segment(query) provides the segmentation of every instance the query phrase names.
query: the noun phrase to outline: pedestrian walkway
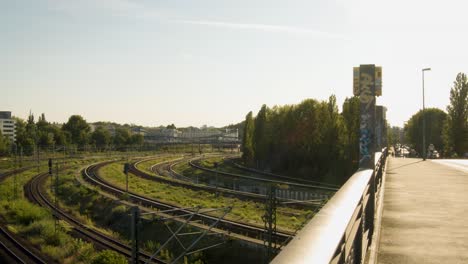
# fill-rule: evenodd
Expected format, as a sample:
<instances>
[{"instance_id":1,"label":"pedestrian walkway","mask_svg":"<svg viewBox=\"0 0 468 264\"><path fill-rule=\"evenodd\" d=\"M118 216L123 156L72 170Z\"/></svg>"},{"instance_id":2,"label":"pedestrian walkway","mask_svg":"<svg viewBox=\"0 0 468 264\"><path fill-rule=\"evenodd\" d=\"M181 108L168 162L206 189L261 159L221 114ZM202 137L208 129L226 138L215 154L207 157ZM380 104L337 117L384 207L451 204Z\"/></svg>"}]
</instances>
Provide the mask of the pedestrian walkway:
<instances>
[{"instance_id":1,"label":"pedestrian walkway","mask_svg":"<svg viewBox=\"0 0 468 264\"><path fill-rule=\"evenodd\" d=\"M430 160L424 161L418 159L390 158L387 169L384 198L384 203L377 263L395 263L399 264L410 263L468 263L468 173Z\"/></svg>"}]
</instances>

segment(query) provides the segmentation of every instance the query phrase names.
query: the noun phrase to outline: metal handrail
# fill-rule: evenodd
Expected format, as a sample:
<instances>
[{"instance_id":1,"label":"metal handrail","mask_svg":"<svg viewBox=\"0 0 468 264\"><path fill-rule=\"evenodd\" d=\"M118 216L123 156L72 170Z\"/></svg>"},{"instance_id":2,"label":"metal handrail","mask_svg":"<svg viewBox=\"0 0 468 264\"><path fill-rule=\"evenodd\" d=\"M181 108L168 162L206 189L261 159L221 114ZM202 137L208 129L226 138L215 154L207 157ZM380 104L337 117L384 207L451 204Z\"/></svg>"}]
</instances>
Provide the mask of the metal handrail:
<instances>
[{"instance_id":1,"label":"metal handrail","mask_svg":"<svg viewBox=\"0 0 468 264\"><path fill-rule=\"evenodd\" d=\"M278 255L270 262L275 264L324 263L361 263L364 258L371 243L374 227L374 222L376 194L380 186L382 171L388 151L384 150L375 154L375 169L361 169L350 177L347 182L343 185L327 203Z\"/></svg>"}]
</instances>

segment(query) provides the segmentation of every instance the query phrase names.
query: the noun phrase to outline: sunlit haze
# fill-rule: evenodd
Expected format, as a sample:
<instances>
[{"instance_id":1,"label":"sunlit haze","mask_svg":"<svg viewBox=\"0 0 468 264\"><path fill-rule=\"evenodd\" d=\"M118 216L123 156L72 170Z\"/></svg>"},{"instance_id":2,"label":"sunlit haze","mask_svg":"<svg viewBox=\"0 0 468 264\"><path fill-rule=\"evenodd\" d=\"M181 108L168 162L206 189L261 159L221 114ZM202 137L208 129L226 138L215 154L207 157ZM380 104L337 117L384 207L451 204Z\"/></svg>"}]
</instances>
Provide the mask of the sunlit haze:
<instances>
[{"instance_id":1,"label":"sunlit haze","mask_svg":"<svg viewBox=\"0 0 468 264\"><path fill-rule=\"evenodd\" d=\"M467 1L279 1L237 0L233 1L207 0L194 1L68 0L0 0L0 77L1 99L0 110L12 111L13 115L26 118L30 110L36 114L45 113L49 121L64 122L71 114L79 114L89 121L110 121L148 126L158 126L173 123L177 126L222 126L242 121L248 111L257 112L263 103L270 106L298 103L307 98L325 100L332 94L336 94L340 107L345 98L352 96L352 67L361 64L375 64L383 67L383 95L377 101L388 108L387 119L391 124L400 126L422 107L422 68L429 67L433 70L425 73L426 107L437 107L445 110L449 102L449 91L458 72L468 73L468 36Z\"/></svg>"}]
</instances>

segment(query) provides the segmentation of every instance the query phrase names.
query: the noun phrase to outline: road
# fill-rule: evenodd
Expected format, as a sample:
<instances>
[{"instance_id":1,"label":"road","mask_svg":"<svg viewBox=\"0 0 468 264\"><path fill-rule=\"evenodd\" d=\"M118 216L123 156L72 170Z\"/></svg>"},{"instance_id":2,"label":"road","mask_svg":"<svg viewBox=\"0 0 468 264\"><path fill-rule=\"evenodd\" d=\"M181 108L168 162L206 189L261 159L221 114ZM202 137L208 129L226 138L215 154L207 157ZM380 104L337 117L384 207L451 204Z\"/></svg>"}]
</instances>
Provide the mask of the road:
<instances>
[{"instance_id":1,"label":"road","mask_svg":"<svg viewBox=\"0 0 468 264\"><path fill-rule=\"evenodd\" d=\"M442 159L438 160L431 160L434 162L444 165L449 166L455 169L468 173L468 159Z\"/></svg>"}]
</instances>

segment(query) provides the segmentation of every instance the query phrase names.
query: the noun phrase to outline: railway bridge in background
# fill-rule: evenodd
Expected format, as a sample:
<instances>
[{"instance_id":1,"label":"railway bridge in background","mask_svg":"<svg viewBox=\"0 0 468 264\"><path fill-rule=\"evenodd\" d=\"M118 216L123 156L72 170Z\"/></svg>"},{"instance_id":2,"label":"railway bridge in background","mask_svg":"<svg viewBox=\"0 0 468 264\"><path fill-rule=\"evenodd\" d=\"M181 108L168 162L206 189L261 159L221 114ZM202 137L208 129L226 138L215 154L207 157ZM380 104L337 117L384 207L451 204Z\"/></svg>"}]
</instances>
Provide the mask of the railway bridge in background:
<instances>
[{"instance_id":1,"label":"railway bridge in background","mask_svg":"<svg viewBox=\"0 0 468 264\"><path fill-rule=\"evenodd\" d=\"M272 263L381 263L385 264L396 263L468 263L468 160L429 160L386 157L386 152L377 153L375 170L361 170L354 174L325 206L296 236L275 258Z\"/></svg>"}]
</instances>

